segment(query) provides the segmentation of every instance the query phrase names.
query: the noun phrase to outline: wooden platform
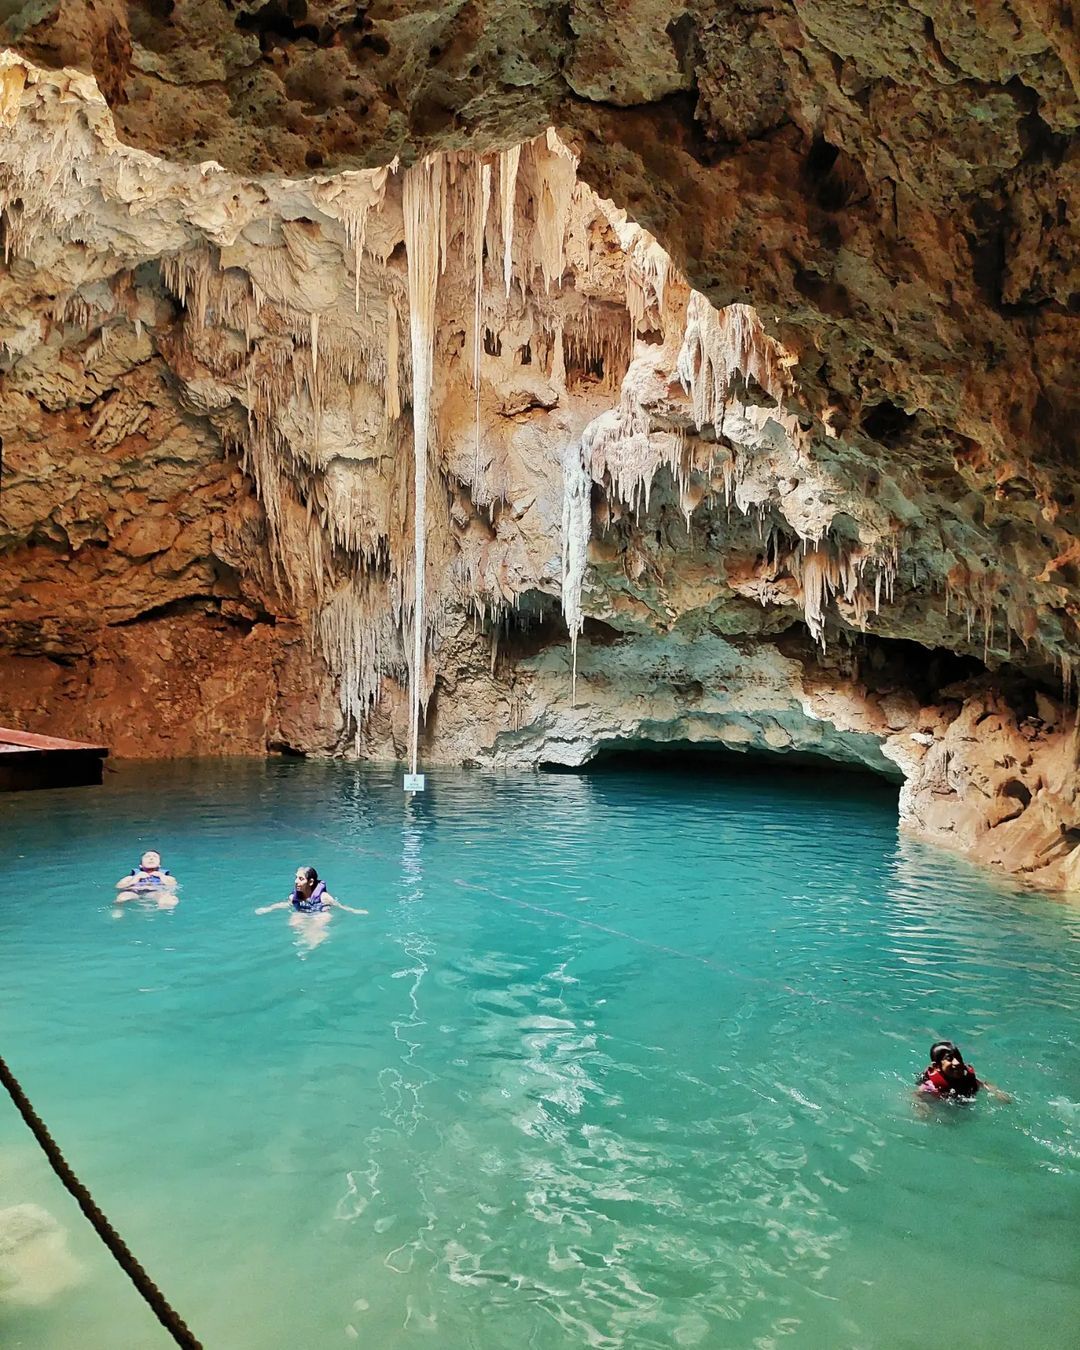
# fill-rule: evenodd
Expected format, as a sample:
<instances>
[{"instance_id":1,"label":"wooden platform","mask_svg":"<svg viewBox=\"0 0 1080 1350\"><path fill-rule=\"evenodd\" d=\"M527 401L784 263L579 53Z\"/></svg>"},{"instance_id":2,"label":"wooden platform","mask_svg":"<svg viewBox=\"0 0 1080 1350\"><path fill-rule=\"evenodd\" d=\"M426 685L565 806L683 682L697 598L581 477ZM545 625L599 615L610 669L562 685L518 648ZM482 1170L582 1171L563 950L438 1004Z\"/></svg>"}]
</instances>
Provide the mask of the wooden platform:
<instances>
[{"instance_id":1,"label":"wooden platform","mask_svg":"<svg viewBox=\"0 0 1080 1350\"><path fill-rule=\"evenodd\" d=\"M108 748L0 727L0 791L77 786L98 785L102 783L104 759L108 756Z\"/></svg>"}]
</instances>

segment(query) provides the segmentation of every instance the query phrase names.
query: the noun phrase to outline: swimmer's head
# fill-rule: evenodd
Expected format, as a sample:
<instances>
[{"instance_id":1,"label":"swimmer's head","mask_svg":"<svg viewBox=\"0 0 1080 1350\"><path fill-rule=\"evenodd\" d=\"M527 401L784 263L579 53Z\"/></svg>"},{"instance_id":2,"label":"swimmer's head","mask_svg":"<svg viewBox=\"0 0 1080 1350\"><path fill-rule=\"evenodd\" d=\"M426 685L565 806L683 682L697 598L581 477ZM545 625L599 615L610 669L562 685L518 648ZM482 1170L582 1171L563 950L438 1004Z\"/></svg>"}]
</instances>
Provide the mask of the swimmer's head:
<instances>
[{"instance_id":1,"label":"swimmer's head","mask_svg":"<svg viewBox=\"0 0 1080 1350\"><path fill-rule=\"evenodd\" d=\"M158 852L151 850L143 854L140 861L140 866L143 871L155 871L161 868L161 858Z\"/></svg>"},{"instance_id":2,"label":"swimmer's head","mask_svg":"<svg viewBox=\"0 0 1080 1350\"><path fill-rule=\"evenodd\" d=\"M312 867L302 867L297 869L295 876L295 881L296 887L306 889L309 887L313 888L319 880L317 871Z\"/></svg>"},{"instance_id":3,"label":"swimmer's head","mask_svg":"<svg viewBox=\"0 0 1080 1350\"><path fill-rule=\"evenodd\" d=\"M961 1053L954 1043L947 1041L934 1043L930 1050L930 1061L932 1065L937 1066L952 1064L962 1068L966 1067Z\"/></svg>"}]
</instances>

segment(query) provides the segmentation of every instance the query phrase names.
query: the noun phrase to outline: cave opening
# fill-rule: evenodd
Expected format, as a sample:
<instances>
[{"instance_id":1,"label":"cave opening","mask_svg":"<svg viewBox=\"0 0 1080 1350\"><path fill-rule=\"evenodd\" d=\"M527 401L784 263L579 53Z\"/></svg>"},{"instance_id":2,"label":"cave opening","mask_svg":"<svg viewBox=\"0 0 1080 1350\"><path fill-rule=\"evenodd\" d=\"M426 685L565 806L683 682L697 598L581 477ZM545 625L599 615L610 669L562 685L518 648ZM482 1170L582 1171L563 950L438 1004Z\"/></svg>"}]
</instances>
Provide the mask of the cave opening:
<instances>
[{"instance_id":1,"label":"cave opening","mask_svg":"<svg viewBox=\"0 0 1080 1350\"><path fill-rule=\"evenodd\" d=\"M852 635L850 649L855 660L859 678L871 692L885 693L895 689L906 689L922 703L930 704L941 698L945 690L972 681L985 680L989 675L988 667L980 657L969 652L958 652L939 646L932 647L907 638L885 638L872 633Z\"/></svg>"},{"instance_id":2,"label":"cave opening","mask_svg":"<svg viewBox=\"0 0 1080 1350\"><path fill-rule=\"evenodd\" d=\"M874 770L865 765L807 751L777 751L752 748L736 749L720 741L712 742L681 740L659 741L644 739L600 741L593 757L577 767L545 762L538 767L545 773L593 776L648 775L664 779L716 780L736 785L743 781L801 790L819 790L824 795L870 793L883 806L895 809L901 776L893 765Z\"/></svg>"}]
</instances>

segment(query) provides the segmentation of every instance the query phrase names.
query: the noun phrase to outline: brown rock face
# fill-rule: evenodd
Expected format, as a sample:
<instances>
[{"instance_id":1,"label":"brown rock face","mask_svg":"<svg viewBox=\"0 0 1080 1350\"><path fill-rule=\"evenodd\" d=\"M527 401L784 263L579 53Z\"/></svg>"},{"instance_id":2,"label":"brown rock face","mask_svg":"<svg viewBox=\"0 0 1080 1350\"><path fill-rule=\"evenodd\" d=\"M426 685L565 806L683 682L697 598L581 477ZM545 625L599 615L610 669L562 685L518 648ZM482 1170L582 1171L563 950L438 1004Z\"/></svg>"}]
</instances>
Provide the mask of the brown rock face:
<instances>
[{"instance_id":1,"label":"brown rock face","mask_svg":"<svg viewBox=\"0 0 1080 1350\"><path fill-rule=\"evenodd\" d=\"M21 726L48 725L102 738L117 755L133 757L264 752L268 746L331 751L341 742L342 718L327 671L270 587L259 585L258 561L265 556L265 520L249 484L206 423L181 409L161 358L150 354L149 338L118 338L89 380L76 364L42 362L42 370L61 377L17 392L10 382L0 408L0 433L6 448L0 515L1 706L3 719Z\"/></svg>"},{"instance_id":2,"label":"brown rock face","mask_svg":"<svg viewBox=\"0 0 1080 1350\"><path fill-rule=\"evenodd\" d=\"M55 661L8 655L0 665L0 703L5 724L50 726L59 734L102 739L116 756L133 759L209 755L256 755L272 750L330 753L340 745L343 719L323 662L314 657L294 624L255 623L246 631L208 604L96 634L93 647L86 654Z\"/></svg>"},{"instance_id":3,"label":"brown rock face","mask_svg":"<svg viewBox=\"0 0 1080 1350\"><path fill-rule=\"evenodd\" d=\"M92 70L117 125L91 82L9 60L0 70L0 192L8 266L0 276L0 340L3 344L0 636L14 659L0 671L0 716L33 711L146 754L146 737L124 729L133 709L157 706L158 754L291 747L401 753L409 720L398 687L412 663L414 445L407 414L425 399L412 338L433 328L423 669L414 672L429 711L424 754L438 758L579 762L607 742L644 736L811 750L827 704L822 753L903 772L908 826L1052 886L1072 886L1080 812L1069 785L1072 745L1054 698L1077 656L1076 308L1076 46L1058 6L813 3L737 6L475 4L458 13L393 3L349 11L290 4L23 7L3 21L8 39L40 63ZM888 657L889 689L835 657L839 632L960 654L947 700L920 681L911 655ZM438 235L439 291L428 323L411 262L424 233ZM668 691L646 719L627 714L645 673ZM434 150L451 153L401 174L373 168ZM551 120L578 158L552 137L509 149ZM98 725L66 720L88 689ZM689 660L684 643L733 645ZM1031 721L1036 692L1053 717ZM139 665L139 634L155 654Z\"/></svg>"}]
</instances>

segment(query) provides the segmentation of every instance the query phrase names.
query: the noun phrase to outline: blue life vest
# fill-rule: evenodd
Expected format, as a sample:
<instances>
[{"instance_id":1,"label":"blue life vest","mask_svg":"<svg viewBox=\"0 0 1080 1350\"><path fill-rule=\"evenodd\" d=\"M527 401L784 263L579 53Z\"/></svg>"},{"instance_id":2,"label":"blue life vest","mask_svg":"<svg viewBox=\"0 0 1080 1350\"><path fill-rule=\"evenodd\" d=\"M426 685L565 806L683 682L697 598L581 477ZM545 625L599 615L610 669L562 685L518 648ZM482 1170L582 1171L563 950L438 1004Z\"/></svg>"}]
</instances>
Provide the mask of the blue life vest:
<instances>
[{"instance_id":1,"label":"blue life vest","mask_svg":"<svg viewBox=\"0 0 1080 1350\"><path fill-rule=\"evenodd\" d=\"M172 874L165 868L155 869L162 875L151 874L143 872L140 865L132 869L132 873L135 883L135 888L152 888L163 884L162 878Z\"/></svg>"},{"instance_id":2,"label":"blue life vest","mask_svg":"<svg viewBox=\"0 0 1080 1350\"><path fill-rule=\"evenodd\" d=\"M301 913L315 913L322 912L328 908L323 902L322 897L326 890L326 882L319 880L315 886L310 896L306 898L300 897L295 889L290 896L290 900L295 910Z\"/></svg>"}]
</instances>

